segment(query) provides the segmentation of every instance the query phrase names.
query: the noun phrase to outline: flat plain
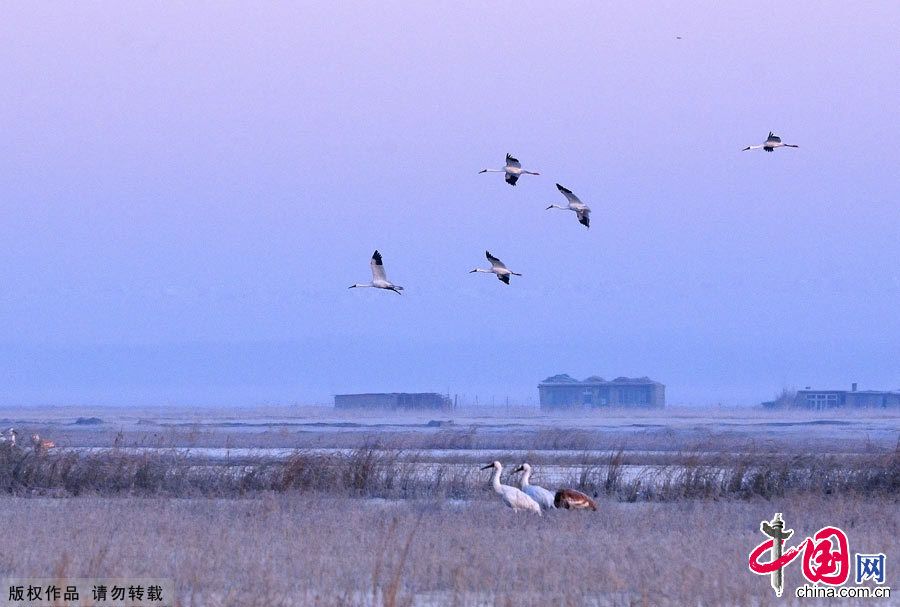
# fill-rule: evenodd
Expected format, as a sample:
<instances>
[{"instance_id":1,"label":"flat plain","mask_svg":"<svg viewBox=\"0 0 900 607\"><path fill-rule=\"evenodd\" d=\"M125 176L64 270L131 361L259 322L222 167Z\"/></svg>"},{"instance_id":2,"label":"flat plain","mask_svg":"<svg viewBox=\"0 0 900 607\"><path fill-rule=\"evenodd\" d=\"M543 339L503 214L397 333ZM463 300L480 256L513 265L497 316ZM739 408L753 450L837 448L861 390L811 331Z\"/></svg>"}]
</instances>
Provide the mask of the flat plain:
<instances>
[{"instance_id":1,"label":"flat plain","mask_svg":"<svg viewBox=\"0 0 900 607\"><path fill-rule=\"evenodd\" d=\"M87 410L64 408L0 411L0 425L52 438L58 446L40 455L25 446L0 451L0 525L14 546L0 554L0 577L169 577L175 579L179 605L717 605L818 604L790 594L802 581L798 561L785 572L786 597L776 600L767 578L748 571L749 552L764 539L758 525L780 511L799 540L830 524L847 531L851 552L886 553L889 586L900 551L898 417L867 412L782 412L676 408L652 412L614 411L554 417L523 409L445 412L440 414L347 414L324 408L273 408L248 411ZM509 469L527 459L536 469L532 482L548 487L572 486L597 496L599 512L550 511L540 517L509 511L488 488L488 472L478 468L495 458ZM514 484L517 477L504 473L504 482Z\"/></svg>"}]
</instances>

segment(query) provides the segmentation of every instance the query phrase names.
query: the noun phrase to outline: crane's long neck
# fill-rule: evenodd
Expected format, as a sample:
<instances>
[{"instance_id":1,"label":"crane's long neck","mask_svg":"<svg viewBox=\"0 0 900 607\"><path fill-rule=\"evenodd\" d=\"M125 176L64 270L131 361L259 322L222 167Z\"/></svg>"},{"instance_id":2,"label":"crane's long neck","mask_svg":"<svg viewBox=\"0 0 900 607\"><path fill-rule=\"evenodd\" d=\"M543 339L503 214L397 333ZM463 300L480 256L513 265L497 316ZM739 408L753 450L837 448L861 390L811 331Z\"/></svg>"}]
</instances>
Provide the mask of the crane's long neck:
<instances>
[{"instance_id":1,"label":"crane's long neck","mask_svg":"<svg viewBox=\"0 0 900 607\"><path fill-rule=\"evenodd\" d=\"M531 470L526 469L523 473L523 475L521 479L521 487L523 488L529 485L530 482Z\"/></svg>"},{"instance_id":2,"label":"crane's long neck","mask_svg":"<svg viewBox=\"0 0 900 607\"><path fill-rule=\"evenodd\" d=\"M502 492L500 480L501 470L500 468L495 468L491 479L491 483L493 488L495 492L500 493Z\"/></svg>"}]
</instances>

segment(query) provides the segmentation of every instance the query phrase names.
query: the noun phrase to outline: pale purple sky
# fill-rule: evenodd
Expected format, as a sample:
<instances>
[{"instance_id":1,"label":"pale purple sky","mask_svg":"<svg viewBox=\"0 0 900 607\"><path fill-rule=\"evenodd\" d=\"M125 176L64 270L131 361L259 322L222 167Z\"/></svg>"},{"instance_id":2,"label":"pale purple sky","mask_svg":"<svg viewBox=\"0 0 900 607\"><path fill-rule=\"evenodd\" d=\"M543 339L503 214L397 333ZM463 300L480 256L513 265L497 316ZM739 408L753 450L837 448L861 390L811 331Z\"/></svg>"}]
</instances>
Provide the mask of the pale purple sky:
<instances>
[{"instance_id":1,"label":"pale purple sky","mask_svg":"<svg viewBox=\"0 0 900 607\"><path fill-rule=\"evenodd\" d=\"M900 3L757 2L515 3L388 3L131 3L7 4L0 24L0 206L0 403L90 403L107 404L329 402L334 392L438 390L481 401L536 402L536 383L551 374L648 375L667 384L669 403L756 403L785 386L900 388L900 124L896 107L900 94ZM403 295L346 286L369 280L368 257L379 248L391 279L407 288ZM590 231L547 204L562 202L555 181L570 188L594 209ZM477 175L479 168L500 166L507 151L541 174L510 188L497 174ZM508 287L468 269L484 264L485 248L525 275ZM741 153L742 146L761 142L770 129L801 148Z\"/></svg>"}]
</instances>

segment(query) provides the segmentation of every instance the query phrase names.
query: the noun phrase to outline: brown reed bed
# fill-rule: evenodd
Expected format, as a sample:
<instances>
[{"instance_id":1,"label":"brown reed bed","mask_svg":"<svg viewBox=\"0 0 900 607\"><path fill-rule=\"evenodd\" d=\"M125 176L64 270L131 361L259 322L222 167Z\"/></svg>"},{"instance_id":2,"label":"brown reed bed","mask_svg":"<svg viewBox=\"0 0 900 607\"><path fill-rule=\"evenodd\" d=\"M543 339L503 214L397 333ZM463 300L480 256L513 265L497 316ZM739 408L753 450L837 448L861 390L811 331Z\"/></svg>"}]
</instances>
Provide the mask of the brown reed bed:
<instances>
[{"instance_id":1,"label":"brown reed bed","mask_svg":"<svg viewBox=\"0 0 900 607\"><path fill-rule=\"evenodd\" d=\"M473 462L452 463L428 461L425 454L372 446L328 454L299 450L286 459L246 458L237 461L205 459L176 450L156 450L135 454L115 449L88 452L54 451L43 453L1 445L0 450L0 494L49 496L118 495L186 497L198 496L235 497L268 491L312 493L346 497L402 499L446 498L467 499L483 497L486 477ZM560 462L536 452L528 459L534 466L566 466L572 470L564 483L589 493L623 501L670 501L688 499L779 497L794 493L879 495L900 496L900 446L889 452L848 455L804 453L772 455L764 451L733 454L697 449L643 459L620 450L601 456L586 454L579 462L567 457Z\"/></svg>"}]
</instances>

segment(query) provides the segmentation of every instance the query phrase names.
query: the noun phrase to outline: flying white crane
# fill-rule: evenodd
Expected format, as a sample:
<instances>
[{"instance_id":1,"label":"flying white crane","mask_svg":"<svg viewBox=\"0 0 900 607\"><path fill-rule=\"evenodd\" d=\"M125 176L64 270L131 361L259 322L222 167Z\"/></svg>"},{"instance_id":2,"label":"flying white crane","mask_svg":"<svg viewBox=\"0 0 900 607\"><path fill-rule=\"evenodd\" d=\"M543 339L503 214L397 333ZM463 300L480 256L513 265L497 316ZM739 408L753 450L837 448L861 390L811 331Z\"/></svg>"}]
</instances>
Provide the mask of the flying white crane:
<instances>
[{"instance_id":1,"label":"flying white crane","mask_svg":"<svg viewBox=\"0 0 900 607\"><path fill-rule=\"evenodd\" d=\"M540 175L540 173L523 170L519 161L507 153L506 158L506 166L502 169L484 169L478 172L479 174L487 172L496 172L505 173L505 181L512 186L515 186L517 181L521 175L525 174L534 175Z\"/></svg>"},{"instance_id":2,"label":"flying white crane","mask_svg":"<svg viewBox=\"0 0 900 607\"><path fill-rule=\"evenodd\" d=\"M382 260L382 256L377 249L373 255L370 263L373 279L371 283L363 284L354 284L347 288L358 288L370 287L389 290L399 294L403 290L403 286L394 285L387 279Z\"/></svg>"},{"instance_id":3,"label":"flying white crane","mask_svg":"<svg viewBox=\"0 0 900 607\"><path fill-rule=\"evenodd\" d=\"M502 465L499 461L495 461L481 468L482 470L493 468L491 483L494 491L499 494L504 503L515 511L524 510L541 514L541 507L537 502L519 489L506 485L500 484L500 477L502 469Z\"/></svg>"},{"instance_id":4,"label":"flying white crane","mask_svg":"<svg viewBox=\"0 0 900 607\"><path fill-rule=\"evenodd\" d=\"M748 146L741 151L745 151L763 148L767 152L773 152L775 148L782 147L798 148L798 145L787 144L782 142L781 138L770 131L766 141L762 144Z\"/></svg>"},{"instance_id":5,"label":"flying white crane","mask_svg":"<svg viewBox=\"0 0 900 607\"><path fill-rule=\"evenodd\" d=\"M513 472L524 471L520 481L520 489L539 504L543 510L555 509L554 500L555 494L539 486L530 484L530 480L532 469L528 463L524 463Z\"/></svg>"},{"instance_id":6,"label":"flying white crane","mask_svg":"<svg viewBox=\"0 0 900 607\"><path fill-rule=\"evenodd\" d=\"M557 209L568 210L575 212L578 220L581 224L588 228L590 227L590 207L584 203L568 189L557 183L556 186L561 193L565 196L568 201L568 206L563 206L552 204L546 208L547 210L555 208Z\"/></svg>"},{"instance_id":7,"label":"flying white crane","mask_svg":"<svg viewBox=\"0 0 900 607\"><path fill-rule=\"evenodd\" d=\"M509 270L501 260L491 255L489 251L485 251L486 257L491 264L491 269L487 269L475 268L468 273L474 273L478 272L483 273L494 273L500 281L508 285L510 280L510 275L521 276L523 275Z\"/></svg>"}]
</instances>

